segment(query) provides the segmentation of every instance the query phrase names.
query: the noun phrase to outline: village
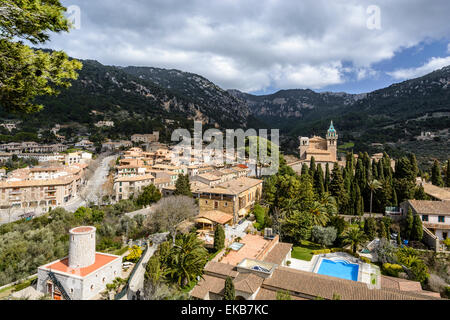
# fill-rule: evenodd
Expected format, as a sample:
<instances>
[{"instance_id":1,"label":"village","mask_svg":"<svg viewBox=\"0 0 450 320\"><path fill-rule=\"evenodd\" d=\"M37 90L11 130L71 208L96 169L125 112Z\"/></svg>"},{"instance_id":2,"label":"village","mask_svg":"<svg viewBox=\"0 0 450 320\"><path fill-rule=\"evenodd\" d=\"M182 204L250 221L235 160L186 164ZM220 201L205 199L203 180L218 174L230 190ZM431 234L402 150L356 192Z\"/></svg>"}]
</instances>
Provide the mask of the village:
<instances>
[{"instance_id":1,"label":"village","mask_svg":"<svg viewBox=\"0 0 450 320\"><path fill-rule=\"evenodd\" d=\"M317 195L318 201L332 201L318 210L325 222L318 220L309 227L310 236L297 238L297 233L305 226L297 224L300 218L280 219L274 215L280 210L268 200L271 177L260 177L250 162L242 163L225 152L226 164L211 162L210 153L190 158L187 165L179 161L179 149L159 142L159 132L132 136L130 141L106 142L102 154L93 154L87 141L66 153L52 153L46 158L42 156L42 147L14 152L16 156L39 154L38 164L4 173L1 183L2 223L34 221L58 208L64 208L78 216L84 212L101 210L102 206L114 206L131 200L141 206L135 211L125 211L124 215L140 221L138 227L155 232L138 240L123 236L123 245L108 253L98 251L96 241L98 224L76 226L70 230L68 256L40 266L28 286L10 294L12 298L84 300L89 299L152 299L152 265L157 258L163 269L163 247L172 252L175 242L191 241L202 248L201 259L204 263L195 273L181 276L183 291L187 299L220 300L229 293L226 288L233 287L234 298L239 300L314 299L384 300L389 299L440 299L440 293L424 289L418 276L398 277L402 270L393 272L390 258L379 256L385 246L403 250L409 243L401 230L403 221L413 215L420 218L420 238L408 235L421 248L444 255L448 255L448 231L450 227L450 191L417 178L413 183L427 195L427 200L407 200L395 205L386 206L384 212L372 213L372 208L353 214L337 209L339 201L327 199L323 184ZM299 195L305 194L309 177L314 177L311 192L316 192L315 180L325 182L332 166L334 182L336 170L343 170L354 162L363 163L357 156L339 158L337 148L339 135L332 122L324 137L300 137L299 155L288 159L280 170L291 170L291 174L299 177L302 186ZM396 161L376 153L368 161L375 164L385 162L386 173L396 170ZM360 229L373 236L355 239L350 230ZM369 224L376 221L380 225L371 231ZM335 232L341 224L345 226L340 235ZM94 200L85 194L97 194ZM275 190L274 197L284 197ZM293 231L285 230L290 223Z\"/></svg>"}]
</instances>

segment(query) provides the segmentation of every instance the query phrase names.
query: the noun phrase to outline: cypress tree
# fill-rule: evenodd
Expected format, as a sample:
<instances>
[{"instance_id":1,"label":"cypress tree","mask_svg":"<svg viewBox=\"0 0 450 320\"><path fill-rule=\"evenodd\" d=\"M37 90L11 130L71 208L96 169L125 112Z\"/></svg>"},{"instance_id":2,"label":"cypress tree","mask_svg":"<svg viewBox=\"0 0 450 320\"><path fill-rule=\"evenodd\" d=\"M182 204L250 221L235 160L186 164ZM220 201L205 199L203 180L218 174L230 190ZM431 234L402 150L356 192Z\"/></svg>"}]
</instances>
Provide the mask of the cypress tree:
<instances>
[{"instance_id":1,"label":"cypress tree","mask_svg":"<svg viewBox=\"0 0 450 320\"><path fill-rule=\"evenodd\" d=\"M357 215L362 216L364 213L364 201L360 191L359 185L355 184L355 206L355 215Z\"/></svg>"},{"instance_id":2,"label":"cypress tree","mask_svg":"<svg viewBox=\"0 0 450 320\"><path fill-rule=\"evenodd\" d=\"M411 208L409 208L407 214L405 221L405 237L409 240L411 239L411 235L414 221L413 213Z\"/></svg>"},{"instance_id":3,"label":"cypress tree","mask_svg":"<svg viewBox=\"0 0 450 320\"><path fill-rule=\"evenodd\" d=\"M431 181L433 185L441 187L444 185L441 173L439 161L435 160L432 168L432 172Z\"/></svg>"},{"instance_id":4,"label":"cypress tree","mask_svg":"<svg viewBox=\"0 0 450 320\"><path fill-rule=\"evenodd\" d=\"M218 224L215 229L214 236L214 250L217 252L224 248L225 244L225 232L223 227L221 226L223 225Z\"/></svg>"},{"instance_id":5,"label":"cypress tree","mask_svg":"<svg viewBox=\"0 0 450 320\"><path fill-rule=\"evenodd\" d=\"M450 188L450 160L448 160L447 163L446 169L445 182L445 186L449 188Z\"/></svg>"},{"instance_id":6,"label":"cypress tree","mask_svg":"<svg viewBox=\"0 0 450 320\"><path fill-rule=\"evenodd\" d=\"M380 238L388 239L387 238L387 236L386 227L382 221L380 221L379 224L379 234Z\"/></svg>"},{"instance_id":7,"label":"cypress tree","mask_svg":"<svg viewBox=\"0 0 450 320\"><path fill-rule=\"evenodd\" d=\"M417 214L415 214L413 219L413 223L411 235L411 239L419 241L421 241L423 237L423 231L422 222L420 216Z\"/></svg>"},{"instance_id":8,"label":"cypress tree","mask_svg":"<svg viewBox=\"0 0 450 320\"><path fill-rule=\"evenodd\" d=\"M409 157L409 160L411 165L411 169L414 176L414 179L417 178L419 171L419 170L416 157L412 152Z\"/></svg>"},{"instance_id":9,"label":"cypress tree","mask_svg":"<svg viewBox=\"0 0 450 320\"><path fill-rule=\"evenodd\" d=\"M316 169L315 157L311 157L309 169L309 175L312 177L314 177Z\"/></svg>"},{"instance_id":10,"label":"cypress tree","mask_svg":"<svg viewBox=\"0 0 450 320\"><path fill-rule=\"evenodd\" d=\"M372 163L372 179L379 179L378 170L377 164L375 160L373 160Z\"/></svg>"},{"instance_id":11,"label":"cypress tree","mask_svg":"<svg viewBox=\"0 0 450 320\"><path fill-rule=\"evenodd\" d=\"M396 189L393 189L392 202L392 206L393 206L397 207L398 205L398 201L397 194L395 190Z\"/></svg>"},{"instance_id":12,"label":"cypress tree","mask_svg":"<svg viewBox=\"0 0 450 320\"><path fill-rule=\"evenodd\" d=\"M324 186L325 192L329 192L329 189L331 181L331 176L330 172L329 163L327 163L326 166L325 178L324 182Z\"/></svg>"},{"instance_id":13,"label":"cypress tree","mask_svg":"<svg viewBox=\"0 0 450 320\"><path fill-rule=\"evenodd\" d=\"M225 283L224 296L224 300L235 300L235 290L233 282L231 277L228 276L226 279Z\"/></svg>"},{"instance_id":14,"label":"cypress tree","mask_svg":"<svg viewBox=\"0 0 450 320\"><path fill-rule=\"evenodd\" d=\"M380 160L379 162L378 160L377 167L378 176L379 180L383 180L384 178L384 172L382 162L382 160Z\"/></svg>"},{"instance_id":15,"label":"cypress tree","mask_svg":"<svg viewBox=\"0 0 450 320\"><path fill-rule=\"evenodd\" d=\"M341 210L345 207L348 202L348 195L345 190L344 183L341 170L340 169L338 163L335 163L333 169L331 178L330 187L329 189L332 196L334 196L336 200L338 205L338 209Z\"/></svg>"},{"instance_id":16,"label":"cypress tree","mask_svg":"<svg viewBox=\"0 0 450 320\"><path fill-rule=\"evenodd\" d=\"M366 178L365 171L362 159L358 159L356 166L355 173L355 181L358 183L360 190L365 186L367 181Z\"/></svg>"},{"instance_id":17,"label":"cypress tree","mask_svg":"<svg viewBox=\"0 0 450 320\"><path fill-rule=\"evenodd\" d=\"M401 236L400 237L400 232L398 232L397 235L397 245L400 246L402 245Z\"/></svg>"},{"instance_id":18,"label":"cypress tree","mask_svg":"<svg viewBox=\"0 0 450 320\"><path fill-rule=\"evenodd\" d=\"M414 199L419 200L428 200L428 197L424 190L423 186L421 185L417 187L416 188L414 196Z\"/></svg>"},{"instance_id":19,"label":"cypress tree","mask_svg":"<svg viewBox=\"0 0 450 320\"><path fill-rule=\"evenodd\" d=\"M317 169L314 174L314 188L315 192L318 196L322 196L323 195L325 191L324 186L324 177L322 167L320 164L317 167Z\"/></svg>"},{"instance_id":20,"label":"cypress tree","mask_svg":"<svg viewBox=\"0 0 450 320\"><path fill-rule=\"evenodd\" d=\"M301 171L301 175L309 174L308 173L309 169L307 164L305 163L303 163Z\"/></svg>"},{"instance_id":21,"label":"cypress tree","mask_svg":"<svg viewBox=\"0 0 450 320\"><path fill-rule=\"evenodd\" d=\"M376 222L374 218L369 218L365 220L364 229L365 234L366 234L369 239L369 240L373 240L376 236Z\"/></svg>"}]
</instances>

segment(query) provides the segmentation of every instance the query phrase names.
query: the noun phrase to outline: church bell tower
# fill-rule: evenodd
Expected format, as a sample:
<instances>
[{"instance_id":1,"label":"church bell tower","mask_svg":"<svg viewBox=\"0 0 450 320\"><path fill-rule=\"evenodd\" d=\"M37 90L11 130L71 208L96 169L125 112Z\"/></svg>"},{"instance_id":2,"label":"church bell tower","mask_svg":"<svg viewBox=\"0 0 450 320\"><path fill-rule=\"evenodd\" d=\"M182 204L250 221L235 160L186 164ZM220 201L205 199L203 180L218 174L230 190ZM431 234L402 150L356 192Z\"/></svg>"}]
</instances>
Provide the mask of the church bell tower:
<instances>
[{"instance_id":1,"label":"church bell tower","mask_svg":"<svg viewBox=\"0 0 450 320\"><path fill-rule=\"evenodd\" d=\"M333 122L331 120L331 124L329 129L328 130L326 138L327 140L327 148L330 153L333 162L337 162L337 145L338 135L334 127Z\"/></svg>"}]
</instances>

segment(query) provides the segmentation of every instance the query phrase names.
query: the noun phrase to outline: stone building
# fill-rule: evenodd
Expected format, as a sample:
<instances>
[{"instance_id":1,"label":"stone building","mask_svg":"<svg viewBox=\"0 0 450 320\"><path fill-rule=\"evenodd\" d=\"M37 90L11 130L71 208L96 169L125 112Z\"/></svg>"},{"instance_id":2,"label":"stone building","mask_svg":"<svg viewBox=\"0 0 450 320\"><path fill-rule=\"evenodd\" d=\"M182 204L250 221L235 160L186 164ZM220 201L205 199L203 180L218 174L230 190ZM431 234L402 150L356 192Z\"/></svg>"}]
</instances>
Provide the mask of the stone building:
<instances>
[{"instance_id":1,"label":"stone building","mask_svg":"<svg viewBox=\"0 0 450 320\"><path fill-rule=\"evenodd\" d=\"M261 199L263 181L261 180L243 177L212 186L201 189L197 191L199 201L200 213L211 211L219 211L225 214L230 214L233 218L233 224L238 222L243 217L249 213L255 203Z\"/></svg>"},{"instance_id":2,"label":"stone building","mask_svg":"<svg viewBox=\"0 0 450 320\"><path fill-rule=\"evenodd\" d=\"M311 138L305 137L299 137L300 141L299 152L300 160L298 163L300 169L304 162L309 166L312 157L314 157L316 164L321 164L323 170L328 162L331 169L338 160L337 153L337 148L338 136L337 132L334 127L333 123L332 121L330 127L327 132L326 138L315 136Z\"/></svg>"},{"instance_id":3,"label":"stone building","mask_svg":"<svg viewBox=\"0 0 450 320\"><path fill-rule=\"evenodd\" d=\"M69 253L68 257L49 263L38 268L38 274L37 291L47 294L54 300L86 300L93 299L106 288L106 284L112 283L115 278L122 276L122 257L103 253L99 253L95 251L96 242L95 238L96 228L91 226L84 226L74 228L69 231L70 235L69 240Z\"/></svg>"}]
</instances>

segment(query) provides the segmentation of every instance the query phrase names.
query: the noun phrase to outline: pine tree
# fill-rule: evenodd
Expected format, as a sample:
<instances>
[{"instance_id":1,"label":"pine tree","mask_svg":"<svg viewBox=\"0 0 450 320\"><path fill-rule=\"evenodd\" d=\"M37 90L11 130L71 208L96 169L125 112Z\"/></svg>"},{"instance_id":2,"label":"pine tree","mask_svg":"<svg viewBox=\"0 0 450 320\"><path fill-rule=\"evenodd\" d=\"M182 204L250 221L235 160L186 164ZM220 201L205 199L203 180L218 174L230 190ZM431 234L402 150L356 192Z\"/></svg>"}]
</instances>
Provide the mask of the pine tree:
<instances>
[{"instance_id":1,"label":"pine tree","mask_svg":"<svg viewBox=\"0 0 450 320\"><path fill-rule=\"evenodd\" d=\"M187 196L192 197L192 194L190 186L189 178L188 174L184 175L179 175L177 181L175 185L176 189L174 193L174 195L183 195Z\"/></svg>"},{"instance_id":2,"label":"pine tree","mask_svg":"<svg viewBox=\"0 0 450 320\"><path fill-rule=\"evenodd\" d=\"M225 233L224 229L222 225L218 224L215 229L214 236L214 250L217 252L223 249L225 245Z\"/></svg>"},{"instance_id":3,"label":"pine tree","mask_svg":"<svg viewBox=\"0 0 450 320\"><path fill-rule=\"evenodd\" d=\"M412 240L421 241L423 237L423 228L421 219L419 215L417 214L415 214L413 220L413 224L411 234L411 238Z\"/></svg>"},{"instance_id":4,"label":"pine tree","mask_svg":"<svg viewBox=\"0 0 450 320\"><path fill-rule=\"evenodd\" d=\"M226 279L225 283L224 296L224 300L235 300L235 291L234 284L232 278L228 276Z\"/></svg>"},{"instance_id":5,"label":"pine tree","mask_svg":"<svg viewBox=\"0 0 450 320\"><path fill-rule=\"evenodd\" d=\"M432 184L436 186L443 187L444 185L444 184L441 173L439 161L435 160L432 169L432 173L431 180Z\"/></svg>"}]
</instances>

